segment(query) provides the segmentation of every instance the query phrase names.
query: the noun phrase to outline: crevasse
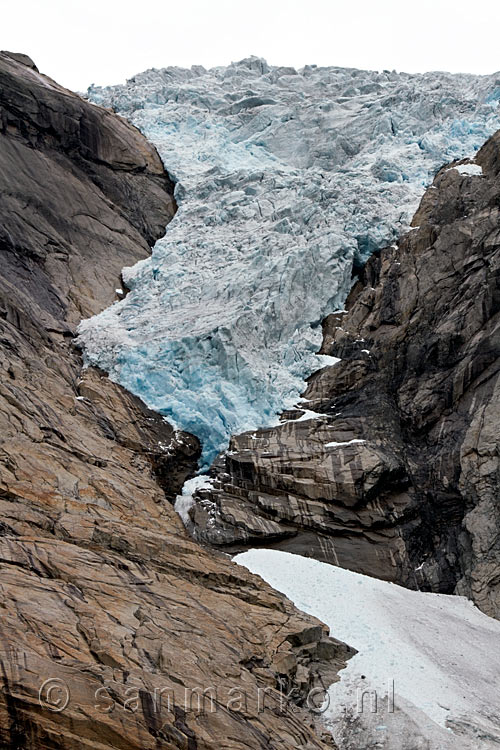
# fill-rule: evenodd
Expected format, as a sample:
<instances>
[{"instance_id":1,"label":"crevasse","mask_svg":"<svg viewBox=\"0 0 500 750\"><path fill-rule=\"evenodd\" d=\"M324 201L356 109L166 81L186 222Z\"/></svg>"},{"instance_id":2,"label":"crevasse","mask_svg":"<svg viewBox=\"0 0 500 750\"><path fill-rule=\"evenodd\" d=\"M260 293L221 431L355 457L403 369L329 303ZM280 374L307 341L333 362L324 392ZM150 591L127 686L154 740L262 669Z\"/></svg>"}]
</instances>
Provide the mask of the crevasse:
<instances>
[{"instance_id":1,"label":"crevasse","mask_svg":"<svg viewBox=\"0 0 500 750\"><path fill-rule=\"evenodd\" d=\"M89 89L88 98L129 118L157 147L167 169L175 180L179 209L164 237L156 243L150 258L124 270L124 279L131 290L127 297L79 326L87 363L96 364L179 427L202 439L206 463L227 446L228 435L271 423L279 410L294 403L303 388L303 377L323 365L315 354L321 341L321 318L342 305L349 288L353 263L392 241L406 228L426 185L442 163L473 154L490 134L500 127L498 109L499 78L439 73L415 75L308 66L301 70L269 66L262 59L250 58L226 67L152 70L139 74L123 85Z\"/></svg>"}]
</instances>

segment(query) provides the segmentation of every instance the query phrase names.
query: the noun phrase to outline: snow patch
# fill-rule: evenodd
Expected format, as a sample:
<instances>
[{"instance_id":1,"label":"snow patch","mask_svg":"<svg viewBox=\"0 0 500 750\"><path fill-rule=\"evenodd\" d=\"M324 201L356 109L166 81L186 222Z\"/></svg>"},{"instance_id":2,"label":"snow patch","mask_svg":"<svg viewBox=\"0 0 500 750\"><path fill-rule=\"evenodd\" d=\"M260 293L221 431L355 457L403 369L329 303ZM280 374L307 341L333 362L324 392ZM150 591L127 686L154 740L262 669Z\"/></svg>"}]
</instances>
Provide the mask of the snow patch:
<instances>
[{"instance_id":1,"label":"snow patch","mask_svg":"<svg viewBox=\"0 0 500 750\"><path fill-rule=\"evenodd\" d=\"M451 168L457 171L462 175L473 176L483 176L483 171L481 166L476 164L462 164Z\"/></svg>"},{"instance_id":2,"label":"snow patch","mask_svg":"<svg viewBox=\"0 0 500 750\"><path fill-rule=\"evenodd\" d=\"M333 366L340 362L341 360L340 358L329 355L323 354L317 354L316 356L321 358L322 362L321 367Z\"/></svg>"},{"instance_id":3,"label":"snow patch","mask_svg":"<svg viewBox=\"0 0 500 750\"><path fill-rule=\"evenodd\" d=\"M260 576L291 599L298 608L317 617L330 627L332 635L356 648L358 652L340 673L341 680L329 688L324 719L339 745L347 750L372 747L437 750L457 748L472 750L496 748L500 742L500 695L496 687L500 670L500 622L486 616L464 597L441 595L408 590L398 586L310 559L275 550L254 549L236 556L234 560ZM378 701L372 713L374 694Z\"/></svg>"},{"instance_id":4,"label":"snow patch","mask_svg":"<svg viewBox=\"0 0 500 750\"><path fill-rule=\"evenodd\" d=\"M271 426L276 426L291 423L295 423L313 420L316 420L322 418L327 418L327 414L319 413L309 409L305 409L299 404L296 409L303 412L299 418L293 419L284 419L277 418L272 422Z\"/></svg>"},{"instance_id":5,"label":"snow patch","mask_svg":"<svg viewBox=\"0 0 500 750\"><path fill-rule=\"evenodd\" d=\"M334 441L326 443L324 447L337 447L346 446L354 444L362 444L366 442L365 440L361 439L351 439L353 440L342 442L334 442Z\"/></svg>"}]
</instances>

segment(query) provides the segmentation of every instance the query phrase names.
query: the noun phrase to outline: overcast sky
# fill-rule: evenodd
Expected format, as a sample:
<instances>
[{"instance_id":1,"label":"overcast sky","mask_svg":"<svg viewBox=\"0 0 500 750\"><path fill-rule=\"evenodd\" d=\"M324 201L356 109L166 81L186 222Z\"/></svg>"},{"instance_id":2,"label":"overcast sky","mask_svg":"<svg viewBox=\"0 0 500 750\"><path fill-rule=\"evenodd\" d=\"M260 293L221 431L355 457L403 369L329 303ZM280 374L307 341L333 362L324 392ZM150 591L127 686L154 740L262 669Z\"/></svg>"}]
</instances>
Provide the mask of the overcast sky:
<instances>
[{"instance_id":1,"label":"overcast sky","mask_svg":"<svg viewBox=\"0 0 500 750\"><path fill-rule=\"evenodd\" d=\"M41 70L71 89L85 90L90 83L103 84L119 83L136 73L151 67L227 64L252 54L264 57L271 63L299 67L307 63L409 71L445 70L456 72L491 73L500 69L500 0L312 0L178 0L58 0L0 0L0 48L30 54Z\"/></svg>"}]
</instances>

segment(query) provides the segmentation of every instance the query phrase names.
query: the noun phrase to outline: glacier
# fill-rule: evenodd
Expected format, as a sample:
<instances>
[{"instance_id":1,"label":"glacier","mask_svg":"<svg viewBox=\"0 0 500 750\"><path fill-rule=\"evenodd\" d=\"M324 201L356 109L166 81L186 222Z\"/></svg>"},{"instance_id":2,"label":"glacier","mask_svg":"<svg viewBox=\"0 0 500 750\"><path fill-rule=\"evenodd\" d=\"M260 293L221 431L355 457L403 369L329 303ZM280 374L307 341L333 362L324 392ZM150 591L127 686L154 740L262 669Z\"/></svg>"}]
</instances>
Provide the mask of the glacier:
<instances>
[{"instance_id":1,"label":"glacier","mask_svg":"<svg viewBox=\"0 0 500 750\"><path fill-rule=\"evenodd\" d=\"M177 214L153 249L151 257L123 270L123 280L131 292L98 315L80 324L79 337L86 363L98 366L175 425L201 438L205 465L226 447L230 434L271 424L280 410L293 405L303 389L305 377L326 364L316 354L321 342L321 322L327 313L342 307L351 284L352 270L377 249L392 243L407 228L424 190L441 164L471 156L499 126L500 77L457 75L443 73L413 74L311 66L298 70L270 65L254 57L208 71L200 66L147 70L119 86L90 88L87 97L98 106L109 107L131 121L153 142L176 185Z\"/></svg>"}]
</instances>

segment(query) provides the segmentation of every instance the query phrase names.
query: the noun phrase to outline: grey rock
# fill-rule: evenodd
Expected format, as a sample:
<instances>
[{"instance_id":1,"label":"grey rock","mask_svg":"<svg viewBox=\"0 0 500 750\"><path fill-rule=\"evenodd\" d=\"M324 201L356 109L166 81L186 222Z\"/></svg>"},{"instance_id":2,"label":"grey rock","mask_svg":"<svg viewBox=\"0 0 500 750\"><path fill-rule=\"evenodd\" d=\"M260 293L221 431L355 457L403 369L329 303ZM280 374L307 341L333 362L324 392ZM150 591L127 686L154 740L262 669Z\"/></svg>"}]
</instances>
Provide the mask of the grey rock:
<instances>
[{"instance_id":1,"label":"grey rock","mask_svg":"<svg viewBox=\"0 0 500 750\"><path fill-rule=\"evenodd\" d=\"M34 70L38 73L38 69L32 58L27 55L23 53L16 53L8 51L2 51L1 54Z\"/></svg>"}]
</instances>

